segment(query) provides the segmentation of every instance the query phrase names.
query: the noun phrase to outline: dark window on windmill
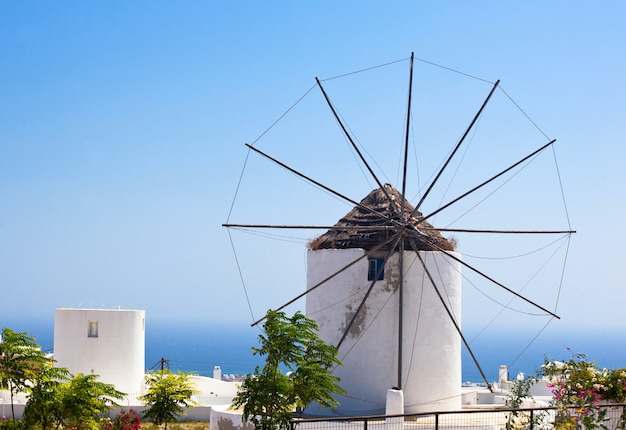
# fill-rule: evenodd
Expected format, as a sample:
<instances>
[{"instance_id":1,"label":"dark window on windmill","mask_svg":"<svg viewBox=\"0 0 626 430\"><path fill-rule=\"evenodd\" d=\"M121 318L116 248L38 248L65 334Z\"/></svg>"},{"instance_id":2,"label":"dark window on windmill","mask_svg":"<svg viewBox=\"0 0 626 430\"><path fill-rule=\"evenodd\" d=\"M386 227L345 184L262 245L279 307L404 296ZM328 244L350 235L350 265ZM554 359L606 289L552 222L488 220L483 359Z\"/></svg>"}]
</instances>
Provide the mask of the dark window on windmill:
<instances>
[{"instance_id":1,"label":"dark window on windmill","mask_svg":"<svg viewBox=\"0 0 626 430\"><path fill-rule=\"evenodd\" d=\"M96 320L89 320L88 323L88 337L91 338L97 338L98 336L98 321Z\"/></svg>"},{"instance_id":2,"label":"dark window on windmill","mask_svg":"<svg viewBox=\"0 0 626 430\"><path fill-rule=\"evenodd\" d=\"M369 258L368 261L369 266L368 267L368 281L379 280L384 280L384 258Z\"/></svg>"}]
</instances>

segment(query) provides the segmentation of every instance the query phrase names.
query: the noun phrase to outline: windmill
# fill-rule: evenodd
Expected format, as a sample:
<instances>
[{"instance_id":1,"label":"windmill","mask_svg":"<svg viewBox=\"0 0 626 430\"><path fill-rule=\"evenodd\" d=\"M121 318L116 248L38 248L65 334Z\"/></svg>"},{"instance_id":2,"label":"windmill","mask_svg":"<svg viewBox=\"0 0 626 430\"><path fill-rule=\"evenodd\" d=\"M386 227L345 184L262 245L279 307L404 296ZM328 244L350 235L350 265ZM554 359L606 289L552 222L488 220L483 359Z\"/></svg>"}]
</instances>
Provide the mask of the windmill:
<instances>
[{"instance_id":1,"label":"windmill","mask_svg":"<svg viewBox=\"0 0 626 430\"><path fill-rule=\"evenodd\" d=\"M461 348L468 350L486 385L490 385L461 329L461 278L463 270L473 272L551 318L559 318L556 314L466 262L456 250L454 241L445 238L442 233L460 232L489 234L570 235L573 230L511 230L436 228L430 222L437 215L532 159L553 144L551 140L499 172L428 213L421 213L422 206L472 131L500 82L495 83L474 117L415 205L407 200L407 179L414 55L410 59L409 86L400 190L381 181L338 113L318 78L316 83L356 156L376 184L376 188L359 202L308 176L252 145L246 145L249 149L285 169L299 178L352 205L353 209L335 224L328 226L224 223L224 227L246 229L322 229L327 231L309 243L307 254L307 290L279 308L283 308L306 296L307 314L317 320L322 338L338 347L344 367L334 369L348 395L340 399L339 415L359 415L383 412L386 390L395 387L404 390L405 410L410 413L461 409Z\"/></svg>"}]
</instances>

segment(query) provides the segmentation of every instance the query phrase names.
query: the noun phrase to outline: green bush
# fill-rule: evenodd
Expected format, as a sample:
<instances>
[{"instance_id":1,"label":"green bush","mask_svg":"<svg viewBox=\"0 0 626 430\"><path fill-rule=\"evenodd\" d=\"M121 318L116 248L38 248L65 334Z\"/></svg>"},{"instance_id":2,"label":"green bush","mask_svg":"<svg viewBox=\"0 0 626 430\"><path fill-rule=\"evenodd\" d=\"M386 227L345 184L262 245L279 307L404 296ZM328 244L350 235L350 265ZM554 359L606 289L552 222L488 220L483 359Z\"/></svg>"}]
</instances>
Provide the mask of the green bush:
<instances>
[{"instance_id":1,"label":"green bush","mask_svg":"<svg viewBox=\"0 0 626 430\"><path fill-rule=\"evenodd\" d=\"M7 418L3 416L0 420L0 430L21 430L25 428L23 422L20 420L7 419Z\"/></svg>"}]
</instances>

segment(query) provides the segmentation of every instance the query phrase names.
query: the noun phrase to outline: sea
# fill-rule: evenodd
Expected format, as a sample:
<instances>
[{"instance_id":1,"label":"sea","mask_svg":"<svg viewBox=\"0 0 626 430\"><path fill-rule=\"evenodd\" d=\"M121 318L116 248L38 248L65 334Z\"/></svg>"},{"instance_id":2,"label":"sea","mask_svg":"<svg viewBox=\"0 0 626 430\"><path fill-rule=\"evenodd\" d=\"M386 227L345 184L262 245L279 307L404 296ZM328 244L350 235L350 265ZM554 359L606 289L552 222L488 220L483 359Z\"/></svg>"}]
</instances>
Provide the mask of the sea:
<instances>
[{"instance_id":1,"label":"sea","mask_svg":"<svg viewBox=\"0 0 626 430\"><path fill-rule=\"evenodd\" d=\"M476 337L466 336L470 349L462 346L462 382L477 383L497 381L500 365L507 365L511 380L521 373L534 376L546 359L565 361L578 354L584 354L587 360L596 362L597 367L611 369L626 368L626 333L605 329L601 330L575 330L552 332L542 334L528 333L523 330L509 330ZM215 366L219 366L223 375L242 376L253 372L256 366L262 365L262 359L254 355L251 348L258 345L259 328L243 325L220 325L196 322L147 321L145 339L145 370L157 369L164 365L174 371L188 372L212 377ZM0 325L17 331L30 333L45 351L53 351L53 321L4 321L0 320Z\"/></svg>"}]
</instances>

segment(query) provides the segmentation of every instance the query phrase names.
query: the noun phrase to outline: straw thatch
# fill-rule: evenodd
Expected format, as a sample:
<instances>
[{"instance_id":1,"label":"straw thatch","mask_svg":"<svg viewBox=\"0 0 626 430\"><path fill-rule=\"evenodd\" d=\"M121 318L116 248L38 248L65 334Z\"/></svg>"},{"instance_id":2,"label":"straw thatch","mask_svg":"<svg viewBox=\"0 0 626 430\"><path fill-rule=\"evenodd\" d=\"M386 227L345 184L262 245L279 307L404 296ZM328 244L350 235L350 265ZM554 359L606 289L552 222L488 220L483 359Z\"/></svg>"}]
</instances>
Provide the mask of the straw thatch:
<instances>
[{"instance_id":1,"label":"straw thatch","mask_svg":"<svg viewBox=\"0 0 626 430\"><path fill-rule=\"evenodd\" d=\"M359 248L368 250L386 241L402 228L407 232L404 245L406 250L416 250L434 251L443 249L450 251L454 249L454 241L445 238L426 221L420 221L422 214L418 211L408 220L415 207L405 200L403 213L400 218L403 196L389 184L385 184L384 188L391 199L379 188L371 192L360 202L360 206L356 206L352 210L336 223L334 227L315 239L308 245L311 250L326 249L336 249ZM409 224L405 227L401 227L389 219ZM390 245L382 250L388 250Z\"/></svg>"}]
</instances>

